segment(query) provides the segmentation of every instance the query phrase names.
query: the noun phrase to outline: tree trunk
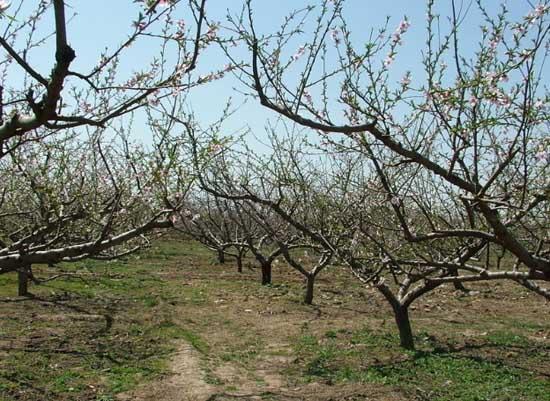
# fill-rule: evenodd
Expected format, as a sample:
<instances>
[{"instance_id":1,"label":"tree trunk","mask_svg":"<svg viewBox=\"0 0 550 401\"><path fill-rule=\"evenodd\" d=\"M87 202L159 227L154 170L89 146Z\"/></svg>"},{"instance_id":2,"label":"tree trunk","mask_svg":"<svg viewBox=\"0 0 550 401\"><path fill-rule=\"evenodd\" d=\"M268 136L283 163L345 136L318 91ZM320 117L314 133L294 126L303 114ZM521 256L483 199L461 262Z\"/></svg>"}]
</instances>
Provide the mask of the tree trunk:
<instances>
[{"instance_id":1,"label":"tree trunk","mask_svg":"<svg viewBox=\"0 0 550 401\"><path fill-rule=\"evenodd\" d=\"M453 282L453 285L455 289L463 292L467 292L469 291L462 283L457 281L458 282ZM458 270L456 269L451 269L450 272L452 276L457 277L458 275Z\"/></svg>"},{"instance_id":2,"label":"tree trunk","mask_svg":"<svg viewBox=\"0 0 550 401\"><path fill-rule=\"evenodd\" d=\"M398 327L400 339L400 345L404 348L410 350L414 350L414 341L410 322L408 312L408 308L401 305L391 305L394 311L394 315L396 323Z\"/></svg>"},{"instance_id":3,"label":"tree trunk","mask_svg":"<svg viewBox=\"0 0 550 401\"><path fill-rule=\"evenodd\" d=\"M467 288L460 282L454 282L454 286L455 290L459 290L463 292L469 292L468 288Z\"/></svg>"},{"instance_id":4,"label":"tree trunk","mask_svg":"<svg viewBox=\"0 0 550 401\"><path fill-rule=\"evenodd\" d=\"M311 274L306 276L306 290L304 299L304 303L310 305L312 304L313 298L314 286L315 276Z\"/></svg>"},{"instance_id":5,"label":"tree trunk","mask_svg":"<svg viewBox=\"0 0 550 401\"><path fill-rule=\"evenodd\" d=\"M29 295L28 291L29 273L29 267L27 266L23 266L25 267L21 267L18 271L18 295L21 296L27 296Z\"/></svg>"},{"instance_id":6,"label":"tree trunk","mask_svg":"<svg viewBox=\"0 0 550 401\"><path fill-rule=\"evenodd\" d=\"M266 263L261 266L262 276L262 285L268 285L272 283L272 267L270 263Z\"/></svg>"},{"instance_id":7,"label":"tree trunk","mask_svg":"<svg viewBox=\"0 0 550 401\"><path fill-rule=\"evenodd\" d=\"M242 273L243 272L242 257L242 256L239 252L239 254L236 258L237 265L237 269L238 273Z\"/></svg>"},{"instance_id":8,"label":"tree trunk","mask_svg":"<svg viewBox=\"0 0 550 401\"><path fill-rule=\"evenodd\" d=\"M237 263L238 273L242 273L243 271L243 256L244 256L246 252L245 248L239 248L238 251L236 259Z\"/></svg>"},{"instance_id":9,"label":"tree trunk","mask_svg":"<svg viewBox=\"0 0 550 401\"><path fill-rule=\"evenodd\" d=\"M225 262L225 253L222 248L217 250L217 255L218 263L220 264L224 264Z\"/></svg>"}]
</instances>

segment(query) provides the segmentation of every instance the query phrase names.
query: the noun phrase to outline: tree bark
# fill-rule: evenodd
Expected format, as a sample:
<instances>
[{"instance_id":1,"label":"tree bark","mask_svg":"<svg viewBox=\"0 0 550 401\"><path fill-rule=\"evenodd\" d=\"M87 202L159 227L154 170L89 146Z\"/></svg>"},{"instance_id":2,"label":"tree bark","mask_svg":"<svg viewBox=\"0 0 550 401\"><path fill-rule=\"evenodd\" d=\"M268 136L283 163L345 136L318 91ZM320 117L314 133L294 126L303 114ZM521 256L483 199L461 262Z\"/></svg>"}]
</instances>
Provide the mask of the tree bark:
<instances>
[{"instance_id":1,"label":"tree bark","mask_svg":"<svg viewBox=\"0 0 550 401\"><path fill-rule=\"evenodd\" d=\"M455 289L463 292L468 292L469 290L460 282L455 281L454 283L453 281L453 285ZM452 276L457 277L458 275L458 270L456 269L451 269L450 272Z\"/></svg>"},{"instance_id":2,"label":"tree bark","mask_svg":"<svg viewBox=\"0 0 550 401\"><path fill-rule=\"evenodd\" d=\"M29 274L29 267L27 266L23 266L25 267L21 267L18 271L18 295L21 296L28 296L29 294L28 290Z\"/></svg>"},{"instance_id":3,"label":"tree bark","mask_svg":"<svg viewBox=\"0 0 550 401\"><path fill-rule=\"evenodd\" d=\"M262 285L268 285L272 283L272 268L271 263L264 263L266 264L262 264L261 268L262 276Z\"/></svg>"},{"instance_id":4,"label":"tree bark","mask_svg":"<svg viewBox=\"0 0 550 401\"><path fill-rule=\"evenodd\" d=\"M414 350L414 340L412 332L412 328L410 322L408 312L408 307L405 307L399 304L400 305L392 305L393 310L396 323L398 327L400 339L400 345L404 348L410 350Z\"/></svg>"},{"instance_id":5,"label":"tree bark","mask_svg":"<svg viewBox=\"0 0 550 401\"><path fill-rule=\"evenodd\" d=\"M243 256L244 256L246 252L246 248L239 248L237 254L236 258L237 264L237 269L238 273L242 273L243 271Z\"/></svg>"},{"instance_id":6,"label":"tree bark","mask_svg":"<svg viewBox=\"0 0 550 401\"><path fill-rule=\"evenodd\" d=\"M225 253L222 248L217 250L217 255L218 263L220 264L224 264L225 262Z\"/></svg>"},{"instance_id":7,"label":"tree bark","mask_svg":"<svg viewBox=\"0 0 550 401\"><path fill-rule=\"evenodd\" d=\"M237 265L237 269L238 273L242 273L243 271L242 259L242 255L240 253L236 258Z\"/></svg>"},{"instance_id":8,"label":"tree bark","mask_svg":"<svg viewBox=\"0 0 550 401\"><path fill-rule=\"evenodd\" d=\"M398 327L401 347L410 350L414 350L414 339L408 313L408 308L412 300L404 305L398 300L389 287L382 282L377 283L376 287L383 295L390 304L393 310L395 321Z\"/></svg>"},{"instance_id":9,"label":"tree bark","mask_svg":"<svg viewBox=\"0 0 550 401\"><path fill-rule=\"evenodd\" d=\"M315 276L311 274L306 276L306 290L304 299L304 303L310 305L312 304L314 291L314 286Z\"/></svg>"}]
</instances>

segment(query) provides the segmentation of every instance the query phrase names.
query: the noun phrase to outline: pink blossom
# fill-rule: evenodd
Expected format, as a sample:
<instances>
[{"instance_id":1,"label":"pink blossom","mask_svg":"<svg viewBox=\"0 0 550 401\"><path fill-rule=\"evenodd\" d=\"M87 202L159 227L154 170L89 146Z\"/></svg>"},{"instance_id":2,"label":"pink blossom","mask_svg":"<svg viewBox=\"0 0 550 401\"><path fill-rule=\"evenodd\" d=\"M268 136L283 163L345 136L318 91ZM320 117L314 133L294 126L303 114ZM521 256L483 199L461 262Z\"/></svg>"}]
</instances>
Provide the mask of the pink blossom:
<instances>
[{"instance_id":1,"label":"pink blossom","mask_svg":"<svg viewBox=\"0 0 550 401\"><path fill-rule=\"evenodd\" d=\"M146 23L142 21L135 21L131 24L138 30L141 31L145 29L146 27Z\"/></svg>"},{"instance_id":2,"label":"pink blossom","mask_svg":"<svg viewBox=\"0 0 550 401\"><path fill-rule=\"evenodd\" d=\"M410 26L411 25L409 21L405 18L400 24L398 28L399 31L403 33L406 32L406 31Z\"/></svg>"},{"instance_id":3,"label":"pink blossom","mask_svg":"<svg viewBox=\"0 0 550 401\"><path fill-rule=\"evenodd\" d=\"M336 45L339 45L341 42L341 40L339 36L339 30L337 29L333 29L331 32L331 36Z\"/></svg>"},{"instance_id":4,"label":"pink blossom","mask_svg":"<svg viewBox=\"0 0 550 401\"><path fill-rule=\"evenodd\" d=\"M11 2L3 0L0 0L0 14L3 13L10 7L11 3Z\"/></svg>"},{"instance_id":5,"label":"pink blossom","mask_svg":"<svg viewBox=\"0 0 550 401\"><path fill-rule=\"evenodd\" d=\"M550 160L550 153L541 146L539 149L539 151L535 154L535 158L540 162L549 162Z\"/></svg>"},{"instance_id":6,"label":"pink blossom","mask_svg":"<svg viewBox=\"0 0 550 401\"><path fill-rule=\"evenodd\" d=\"M393 32L392 39L392 44L394 45L401 44L401 38L403 34L407 31L410 26L410 22L405 18L403 21L402 20L394 33Z\"/></svg>"},{"instance_id":7,"label":"pink blossom","mask_svg":"<svg viewBox=\"0 0 550 401\"><path fill-rule=\"evenodd\" d=\"M538 17L537 18L542 16L549 8L549 6L541 4L538 4L535 8L533 12L534 16Z\"/></svg>"},{"instance_id":8,"label":"pink blossom","mask_svg":"<svg viewBox=\"0 0 550 401\"><path fill-rule=\"evenodd\" d=\"M219 24L210 24L209 27L208 31L206 33L206 38L208 41L212 41L216 39L217 37L217 32L219 29Z\"/></svg>"},{"instance_id":9,"label":"pink blossom","mask_svg":"<svg viewBox=\"0 0 550 401\"><path fill-rule=\"evenodd\" d=\"M411 79L410 72L407 72L404 77L400 80L402 86L406 87L406 86L410 85L411 81Z\"/></svg>"},{"instance_id":10,"label":"pink blossom","mask_svg":"<svg viewBox=\"0 0 550 401\"><path fill-rule=\"evenodd\" d=\"M223 71L225 72L229 72L235 69L236 67L236 66L230 63L229 63L225 65Z\"/></svg>"},{"instance_id":11,"label":"pink blossom","mask_svg":"<svg viewBox=\"0 0 550 401\"><path fill-rule=\"evenodd\" d=\"M301 45L296 52L292 57L292 60L295 61L297 60L305 53L306 47L305 45Z\"/></svg>"},{"instance_id":12,"label":"pink blossom","mask_svg":"<svg viewBox=\"0 0 550 401\"><path fill-rule=\"evenodd\" d=\"M155 95L152 95L147 98L148 104L154 107L158 106L160 103L160 102L159 98Z\"/></svg>"},{"instance_id":13,"label":"pink blossom","mask_svg":"<svg viewBox=\"0 0 550 401\"><path fill-rule=\"evenodd\" d=\"M90 103L83 101L79 104L80 109L85 113L90 113L94 110L93 109Z\"/></svg>"},{"instance_id":14,"label":"pink blossom","mask_svg":"<svg viewBox=\"0 0 550 401\"><path fill-rule=\"evenodd\" d=\"M313 102L311 94L306 90L304 90L303 95L304 98L308 104L312 104Z\"/></svg>"},{"instance_id":15,"label":"pink blossom","mask_svg":"<svg viewBox=\"0 0 550 401\"><path fill-rule=\"evenodd\" d=\"M388 67L392 64L395 59L395 56L390 54L384 59L383 63L384 67Z\"/></svg>"}]
</instances>

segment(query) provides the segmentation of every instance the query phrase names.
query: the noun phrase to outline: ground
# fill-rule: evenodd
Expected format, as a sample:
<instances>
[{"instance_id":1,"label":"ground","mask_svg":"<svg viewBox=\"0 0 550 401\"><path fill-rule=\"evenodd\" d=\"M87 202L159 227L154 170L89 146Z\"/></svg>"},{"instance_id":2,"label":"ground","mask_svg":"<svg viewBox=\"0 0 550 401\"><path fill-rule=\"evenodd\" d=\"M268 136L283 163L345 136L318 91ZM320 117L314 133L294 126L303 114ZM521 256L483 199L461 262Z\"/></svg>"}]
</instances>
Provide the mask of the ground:
<instances>
[{"instance_id":1,"label":"ground","mask_svg":"<svg viewBox=\"0 0 550 401\"><path fill-rule=\"evenodd\" d=\"M272 286L260 286L259 270L247 266L241 275L231 261L223 265L216 264L212 255L195 243L172 239L159 242L147 252L123 262L85 262L59 267L36 266L36 275L44 277L63 270L66 276L39 286L31 285L32 298L16 297L15 275L0 275L0 400L91 400L95 401L134 400L198 401L215 400L477 400L550 400L550 303L509 282L472 285L469 296L445 287L413 304L411 317L417 345L416 352L399 349L396 329L387 303L374 291L363 286L344 269L335 265L319 275L313 306L302 305L303 285L300 275L280 263L274 270Z\"/></svg>"}]
</instances>

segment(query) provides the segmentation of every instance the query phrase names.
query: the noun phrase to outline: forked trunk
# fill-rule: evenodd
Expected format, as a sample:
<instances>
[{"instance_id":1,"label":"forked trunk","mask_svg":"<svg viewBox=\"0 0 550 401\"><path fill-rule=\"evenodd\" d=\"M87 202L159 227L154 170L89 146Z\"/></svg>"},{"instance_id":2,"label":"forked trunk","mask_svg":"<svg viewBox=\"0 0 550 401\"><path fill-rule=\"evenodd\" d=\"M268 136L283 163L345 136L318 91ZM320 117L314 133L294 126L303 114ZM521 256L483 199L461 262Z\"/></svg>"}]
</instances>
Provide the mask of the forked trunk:
<instances>
[{"instance_id":1,"label":"forked trunk","mask_svg":"<svg viewBox=\"0 0 550 401\"><path fill-rule=\"evenodd\" d=\"M405 306L398 300L389 287L382 282L377 284L377 289L380 290L386 299L390 304L394 313L395 321L399 331L400 341L401 348L402 347L409 350L414 350L414 339L408 313L409 301Z\"/></svg>"}]
</instances>

